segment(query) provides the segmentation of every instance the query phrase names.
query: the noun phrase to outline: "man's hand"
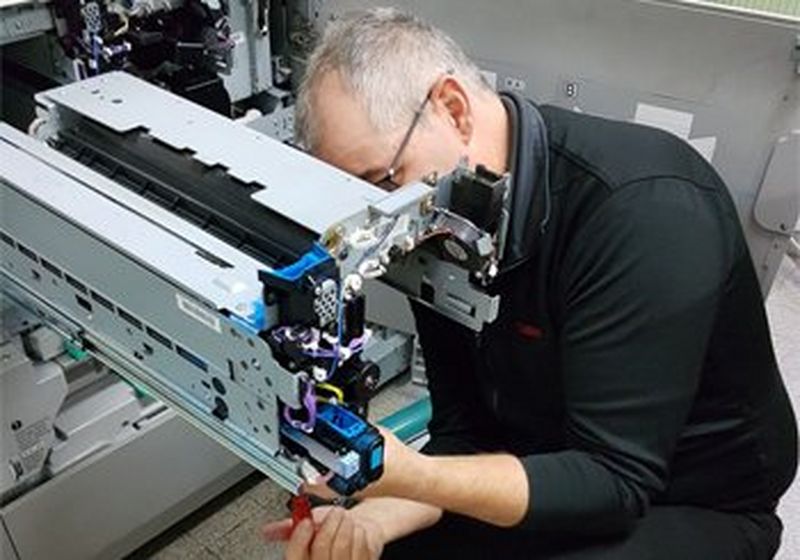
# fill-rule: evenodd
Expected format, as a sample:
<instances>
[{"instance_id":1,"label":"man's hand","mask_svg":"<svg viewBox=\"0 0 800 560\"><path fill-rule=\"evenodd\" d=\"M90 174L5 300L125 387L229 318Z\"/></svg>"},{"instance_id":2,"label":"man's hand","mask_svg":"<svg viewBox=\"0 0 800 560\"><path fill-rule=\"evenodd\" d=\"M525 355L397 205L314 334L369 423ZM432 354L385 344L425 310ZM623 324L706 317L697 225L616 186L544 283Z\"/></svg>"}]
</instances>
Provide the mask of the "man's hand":
<instances>
[{"instance_id":1,"label":"man's hand","mask_svg":"<svg viewBox=\"0 0 800 560\"><path fill-rule=\"evenodd\" d=\"M384 439L384 471L380 478L355 495L358 498L386 496L403 496L407 494L407 488L413 487L417 483L419 475L424 463L424 456L404 444L391 432L391 431L378 427ZM326 484L326 477L322 477L319 482L302 486L304 492L325 499L332 499L337 496Z\"/></svg>"},{"instance_id":2,"label":"man's hand","mask_svg":"<svg viewBox=\"0 0 800 560\"><path fill-rule=\"evenodd\" d=\"M422 455L399 441L391 432L381 429L385 443L384 470L382 477L355 495L359 498L391 497L429 505L439 509L451 511L502 527L510 527L520 523L529 508L530 491L527 475L520 459L509 454L501 453L486 455L436 457ZM304 492L325 498L335 497L333 491L326 485L324 476L318 483L304 485Z\"/></svg>"},{"instance_id":3,"label":"man's hand","mask_svg":"<svg viewBox=\"0 0 800 560\"><path fill-rule=\"evenodd\" d=\"M321 507L312 510L313 520L306 519L293 529L291 519L286 519L266 525L263 530L265 540L272 541L287 540L285 555L286 560L373 560L379 558L387 541L380 525L365 515L360 515L355 509L347 510L337 507Z\"/></svg>"}]
</instances>

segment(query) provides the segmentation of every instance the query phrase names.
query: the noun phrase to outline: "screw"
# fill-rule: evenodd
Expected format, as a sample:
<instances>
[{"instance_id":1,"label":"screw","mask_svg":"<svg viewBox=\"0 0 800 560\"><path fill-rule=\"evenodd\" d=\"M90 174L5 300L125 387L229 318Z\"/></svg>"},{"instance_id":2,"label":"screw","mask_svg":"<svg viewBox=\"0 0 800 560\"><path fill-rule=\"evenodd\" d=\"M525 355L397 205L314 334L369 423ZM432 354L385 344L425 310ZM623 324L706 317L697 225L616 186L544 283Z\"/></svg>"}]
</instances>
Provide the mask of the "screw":
<instances>
[{"instance_id":1,"label":"screw","mask_svg":"<svg viewBox=\"0 0 800 560\"><path fill-rule=\"evenodd\" d=\"M434 207L434 196L429 196L422 200L420 204L420 214L426 215L433 211ZM436 184L434 182L432 186Z\"/></svg>"}]
</instances>

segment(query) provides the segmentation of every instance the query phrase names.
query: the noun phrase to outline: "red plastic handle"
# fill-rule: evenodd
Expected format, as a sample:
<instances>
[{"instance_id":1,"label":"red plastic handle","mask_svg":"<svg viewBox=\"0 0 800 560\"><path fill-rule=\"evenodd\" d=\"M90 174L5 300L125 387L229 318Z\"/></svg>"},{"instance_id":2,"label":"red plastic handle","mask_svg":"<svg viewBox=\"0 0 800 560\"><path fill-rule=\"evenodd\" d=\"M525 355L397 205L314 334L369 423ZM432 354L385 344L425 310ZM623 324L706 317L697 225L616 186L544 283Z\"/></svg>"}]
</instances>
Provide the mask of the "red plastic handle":
<instances>
[{"instance_id":1,"label":"red plastic handle","mask_svg":"<svg viewBox=\"0 0 800 560\"><path fill-rule=\"evenodd\" d=\"M312 517L310 500L307 495L302 494L297 496L293 496L291 499L291 507L292 527L293 529L305 519L311 519Z\"/></svg>"}]
</instances>

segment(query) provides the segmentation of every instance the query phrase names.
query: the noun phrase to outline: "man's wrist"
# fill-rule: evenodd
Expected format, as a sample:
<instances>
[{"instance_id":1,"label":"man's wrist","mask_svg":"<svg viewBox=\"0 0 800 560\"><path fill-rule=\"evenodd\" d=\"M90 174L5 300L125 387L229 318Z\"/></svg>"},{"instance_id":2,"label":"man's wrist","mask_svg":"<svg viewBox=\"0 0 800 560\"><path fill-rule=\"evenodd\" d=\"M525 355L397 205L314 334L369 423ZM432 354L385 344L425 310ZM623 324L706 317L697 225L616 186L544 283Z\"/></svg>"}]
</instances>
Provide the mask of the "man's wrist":
<instances>
[{"instance_id":1,"label":"man's wrist","mask_svg":"<svg viewBox=\"0 0 800 560\"><path fill-rule=\"evenodd\" d=\"M432 491L436 484L436 474L437 464L433 458L416 452L414 459L409 469L408 476L404 477L405 486L399 494L408 499L420 502L429 503L430 498Z\"/></svg>"},{"instance_id":2,"label":"man's wrist","mask_svg":"<svg viewBox=\"0 0 800 560\"><path fill-rule=\"evenodd\" d=\"M400 446L392 456L392 460L385 465L383 476L361 493L362 497L393 497L411 500L423 503L427 502L428 489L434 486L432 482L434 465L431 458L405 446Z\"/></svg>"},{"instance_id":3,"label":"man's wrist","mask_svg":"<svg viewBox=\"0 0 800 560\"><path fill-rule=\"evenodd\" d=\"M388 543L435 524L441 516L441 510L433 506L426 504L398 498L367 498L350 510L358 520L370 525L377 531L383 543Z\"/></svg>"},{"instance_id":4,"label":"man's wrist","mask_svg":"<svg viewBox=\"0 0 800 560\"><path fill-rule=\"evenodd\" d=\"M373 530L376 530L381 541L385 544L398 538L398 532L396 516L381 503L382 498L368 498L349 510L362 522L372 526Z\"/></svg>"}]
</instances>

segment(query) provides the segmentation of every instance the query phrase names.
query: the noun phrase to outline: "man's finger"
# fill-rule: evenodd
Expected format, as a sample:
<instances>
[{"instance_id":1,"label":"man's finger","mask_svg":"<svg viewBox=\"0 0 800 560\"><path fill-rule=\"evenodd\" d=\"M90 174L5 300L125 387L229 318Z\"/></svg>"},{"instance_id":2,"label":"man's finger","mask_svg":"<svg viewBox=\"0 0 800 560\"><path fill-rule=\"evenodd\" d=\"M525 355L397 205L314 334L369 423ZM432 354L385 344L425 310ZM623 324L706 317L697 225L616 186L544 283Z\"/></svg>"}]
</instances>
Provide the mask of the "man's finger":
<instances>
[{"instance_id":1,"label":"man's finger","mask_svg":"<svg viewBox=\"0 0 800 560\"><path fill-rule=\"evenodd\" d=\"M292 532L292 519L285 519L277 521L268 523L263 526L262 531L262 537L267 542L288 541Z\"/></svg>"},{"instance_id":2,"label":"man's finger","mask_svg":"<svg viewBox=\"0 0 800 560\"><path fill-rule=\"evenodd\" d=\"M287 541L291 537L293 524L292 518L285 519L276 521L265 524L262 529L262 533L263 539L267 542L272 542ZM312 514L315 526L320 525L331 508L331 506L321 506L313 509Z\"/></svg>"},{"instance_id":3,"label":"man's finger","mask_svg":"<svg viewBox=\"0 0 800 560\"><path fill-rule=\"evenodd\" d=\"M285 550L285 560L310 560L309 550L314 534L314 529L313 522L309 519L305 519L293 530Z\"/></svg>"},{"instance_id":4,"label":"man's finger","mask_svg":"<svg viewBox=\"0 0 800 560\"><path fill-rule=\"evenodd\" d=\"M355 525L351 516L346 513L332 541L332 546L330 556L331 560L351 560L351 554L353 538L353 534L355 529Z\"/></svg>"},{"instance_id":5,"label":"man's finger","mask_svg":"<svg viewBox=\"0 0 800 560\"><path fill-rule=\"evenodd\" d=\"M336 493L327 486L326 482L321 479L317 482L313 483L304 483L302 487L302 491L307 494L315 496L324 500L333 500L339 497Z\"/></svg>"},{"instance_id":6,"label":"man's finger","mask_svg":"<svg viewBox=\"0 0 800 560\"><path fill-rule=\"evenodd\" d=\"M353 535L353 538L351 554L351 560L372 560L370 557L370 553L367 542L366 531L361 525L355 527Z\"/></svg>"},{"instance_id":7,"label":"man's finger","mask_svg":"<svg viewBox=\"0 0 800 560\"><path fill-rule=\"evenodd\" d=\"M312 513L316 526L320 526L323 522L328 513L336 507L334 506L326 505L324 506L320 506L313 509Z\"/></svg>"},{"instance_id":8,"label":"man's finger","mask_svg":"<svg viewBox=\"0 0 800 560\"><path fill-rule=\"evenodd\" d=\"M326 516L322 524L317 530L311 548L311 558L314 560L328 560L330 557L333 540L345 516L345 511L341 508L333 508Z\"/></svg>"}]
</instances>

